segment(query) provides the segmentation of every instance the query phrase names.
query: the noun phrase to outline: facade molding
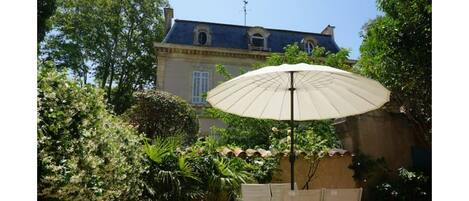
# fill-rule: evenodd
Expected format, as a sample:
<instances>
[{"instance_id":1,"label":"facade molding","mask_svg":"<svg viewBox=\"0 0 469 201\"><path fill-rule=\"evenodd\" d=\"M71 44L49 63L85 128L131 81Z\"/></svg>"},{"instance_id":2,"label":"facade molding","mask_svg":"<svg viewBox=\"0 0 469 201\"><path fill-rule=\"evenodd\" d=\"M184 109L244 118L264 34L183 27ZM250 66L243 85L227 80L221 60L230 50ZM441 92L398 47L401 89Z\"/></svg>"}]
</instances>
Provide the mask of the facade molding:
<instances>
[{"instance_id":1,"label":"facade molding","mask_svg":"<svg viewBox=\"0 0 469 201\"><path fill-rule=\"evenodd\" d=\"M184 45L164 43L153 43L156 50L157 54L164 53L174 53L189 54L198 55L215 56L224 57L245 58L249 58L253 59L262 60L267 59L265 58L271 54L269 53L256 51L236 50L238 49L220 48L208 47L198 46Z\"/></svg>"}]
</instances>

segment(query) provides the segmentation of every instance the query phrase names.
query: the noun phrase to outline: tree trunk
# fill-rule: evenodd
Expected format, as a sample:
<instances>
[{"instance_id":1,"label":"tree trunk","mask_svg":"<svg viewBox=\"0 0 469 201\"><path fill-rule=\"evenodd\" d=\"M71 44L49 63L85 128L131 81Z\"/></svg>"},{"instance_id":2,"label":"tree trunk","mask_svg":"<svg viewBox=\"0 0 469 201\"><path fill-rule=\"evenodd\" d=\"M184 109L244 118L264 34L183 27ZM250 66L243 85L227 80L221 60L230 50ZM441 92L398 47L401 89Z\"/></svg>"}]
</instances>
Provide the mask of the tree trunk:
<instances>
[{"instance_id":1,"label":"tree trunk","mask_svg":"<svg viewBox=\"0 0 469 201\"><path fill-rule=\"evenodd\" d=\"M109 83L107 91L107 98L109 100L107 100L109 104L111 101L111 94L113 81L114 75L115 68L114 70L114 65L112 65L110 75Z\"/></svg>"}]
</instances>

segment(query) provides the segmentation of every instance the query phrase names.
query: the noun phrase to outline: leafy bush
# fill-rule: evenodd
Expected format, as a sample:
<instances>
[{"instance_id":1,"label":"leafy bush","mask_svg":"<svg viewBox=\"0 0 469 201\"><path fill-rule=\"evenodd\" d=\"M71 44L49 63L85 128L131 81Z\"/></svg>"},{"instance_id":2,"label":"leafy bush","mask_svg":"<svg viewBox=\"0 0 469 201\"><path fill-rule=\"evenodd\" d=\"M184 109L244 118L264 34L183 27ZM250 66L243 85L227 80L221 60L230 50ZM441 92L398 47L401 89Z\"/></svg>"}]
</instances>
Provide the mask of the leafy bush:
<instances>
[{"instance_id":1,"label":"leafy bush","mask_svg":"<svg viewBox=\"0 0 469 201\"><path fill-rule=\"evenodd\" d=\"M66 74L57 72L41 67L38 76L38 120L37 124L38 144L38 200L113 200L117 199L130 200L138 199L142 191L139 176L145 170L142 163L143 153L141 142L143 136L138 134L134 129L107 111L103 98L103 91L88 85L80 88L75 82L67 80Z\"/></svg>"},{"instance_id":2,"label":"leafy bush","mask_svg":"<svg viewBox=\"0 0 469 201\"><path fill-rule=\"evenodd\" d=\"M186 138L185 140L190 141L194 140L198 132L199 125L195 110L185 101L177 96L171 94L167 92L156 90L147 90L147 91L135 93L135 105L130 108L124 115L132 124L136 126L139 131L145 133L148 137L153 138L157 136L168 136L176 134L184 134Z\"/></svg>"},{"instance_id":3,"label":"leafy bush","mask_svg":"<svg viewBox=\"0 0 469 201\"><path fill-rule=\"evenodd\" d=\"M396 201L394 200L403 201L427 201L431 200L429 177L423 175L423 173L410 171L404 168L399 168L397 172L397 178L389 181L386 181L376 186L376 189L374 193L374 197L384 201Z\"/></svg>"},{"instance_id":4,"label":"leafy bush","mask_svg":"<svg viewBox=\"0 0 469 201\"><path fill-rule=\"evenodd\" d=\"M211 142L198 142L193 146L181 151L180 143L172 137L166 138L156 137L152 145L146 143L145 148L151 167L145 174L145 184L146 188L144 194L145 198L156 200L233 200L238 197L241 184L253 181L252 175L245 170L249 165L244 160L237 158L226 158L218 156L215 148Z\"/></svg>"},{"instance_id":5,"label":"leafy bush","mask_svg":"<svg viewBox=\"0 0 469 201\"><path fill-rule=\"evenodd\" d=\"M148 171L145 172L144 177L145 185L144 198L150 200L169 201L174 200L195 200L203 198L204 192L201 187L202 183L199 177L195 173L192 166L188 161L186 156L177 153L176 148L180 145L176 138L170 137L166 138L156 137L151 145L147 143L145 145L145 152L147 155L147 161L149 165Z\"/></svg>"},{"instance_id":6,"label":"leafy bush","mask_svg":"<svg viewBox=\"0 0 469 201\"><path fill-rule=\"evenodd\" d=\"M395 200L404 201L411 200L422 201L431 200L431 192L429 176L425 176L422 172L416 172L410 171L404 168L400 168L396 171L390 169L383 158L373 159L369 156L361 153L358 153L353 159L352 165L348 167L354 170L354 179L361 184L359 185L365 188L366 196L367 200L381 200L385 201L390 200Z\"/></svg>"}]
</instances>

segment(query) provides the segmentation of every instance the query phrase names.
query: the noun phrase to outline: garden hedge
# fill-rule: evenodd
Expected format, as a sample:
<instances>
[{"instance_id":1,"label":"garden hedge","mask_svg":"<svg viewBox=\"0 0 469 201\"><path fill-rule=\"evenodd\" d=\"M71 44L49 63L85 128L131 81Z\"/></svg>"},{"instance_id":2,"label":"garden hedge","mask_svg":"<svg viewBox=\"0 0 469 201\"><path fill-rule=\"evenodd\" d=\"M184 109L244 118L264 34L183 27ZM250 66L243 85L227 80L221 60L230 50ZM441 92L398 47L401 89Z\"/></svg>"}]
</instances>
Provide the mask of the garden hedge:
<instances>
[{"instance_id":1,"label":"garden hedge","mask_svg":"<svg viewBox=\"0 0 469 201\"><path fill-rule=\"evenodd\" d=\"M66 74L43 68L38 71L38 107L37 111L38 117L37 127L38 193L38 200L138 200L142 192L142 184L140 176L145 170L145 166L143 162L144 154L142 145L143 135L138 133L134 128L107 111L103 96L103 91L90 85L80 87L77 83L67 80Z\"/></svg>"},{"instance_id":2,"label":"garden hedge","mask_svg":"<svg viewBox=\"0 0 469 201\"><path fill-rule=\"evenodd\" d=\"M149 90L135 93L135 103L124 115L139 131L145 133L150 138L154 138L157 136L165 137L178 134L182 134L185 138L186 141L193 141L196 137L199 127L196 111L185 101L177 96L170 94L170 93L158 90Z\"/></svg>"}]
</instances>

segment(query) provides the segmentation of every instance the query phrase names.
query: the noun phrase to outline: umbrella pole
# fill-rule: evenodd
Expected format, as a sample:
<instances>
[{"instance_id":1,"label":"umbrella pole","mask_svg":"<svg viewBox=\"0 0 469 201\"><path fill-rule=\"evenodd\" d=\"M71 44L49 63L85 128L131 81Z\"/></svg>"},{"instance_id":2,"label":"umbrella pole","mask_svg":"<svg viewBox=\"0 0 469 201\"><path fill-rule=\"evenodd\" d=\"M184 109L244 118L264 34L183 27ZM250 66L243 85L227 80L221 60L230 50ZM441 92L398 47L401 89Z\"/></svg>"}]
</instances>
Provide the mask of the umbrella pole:
<instances>
[{"instance_id":1,"label":"umbrella pole","mask_svg":"<svg viewBox=\"0 0 469 201\"><path fill-rule=\"evenodd\" d=\"M294 72L292 71L291 70L290 75L291 87L289 88L290 92L291 100L291 116L290 125L291 129L290 136L291 141L290 154L291 174L291 190L294 190L294 167L295 159L294 140L294 89L295 91L294 84Z\"/></svg>"}]
</instances>

